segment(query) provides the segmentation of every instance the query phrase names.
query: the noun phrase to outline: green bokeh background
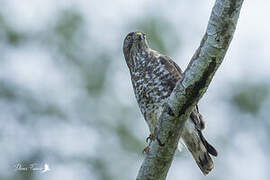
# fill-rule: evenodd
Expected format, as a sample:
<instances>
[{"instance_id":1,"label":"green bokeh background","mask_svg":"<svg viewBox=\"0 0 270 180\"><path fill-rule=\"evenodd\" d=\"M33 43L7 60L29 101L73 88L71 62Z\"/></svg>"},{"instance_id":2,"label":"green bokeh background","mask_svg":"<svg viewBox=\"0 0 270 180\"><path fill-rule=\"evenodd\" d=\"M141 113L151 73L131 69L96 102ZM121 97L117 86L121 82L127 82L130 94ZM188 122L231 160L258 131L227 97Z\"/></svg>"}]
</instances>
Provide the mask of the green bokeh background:
<instances>
[{"instance_id":1,"label":"green bokeh background","mask_svg":"<svg viewBox=\"0 0 270 180\"><path fill-rule=\"evenodd\" d=\"M138 170L143 159L142 149L146 145L145 139L148 135L148 130L135 100L127 69L122 52L122 41L128 32L136 30L144 31L152 48L170 56L184 69L198 46L205 29L213 2L181 1L130 1L118 0L113 2L101 1L97 2L93 1L12 1L0 1L0 148L0 180L62 180L120 180L135 179ZM217 73L206 94L200 102L200 109L207 123L205 136L219 150L219 157L214 159L215 169L206 178L201 174L185 148L177 152L167 179L211 179L215 180L230 179L269 179L269 149L270 127L269 118L270 110L269 86L270 65L268 60L270 56L266 52L268 25L256 29L249 21L259 24L254 16L266 16L268 12L263 13L255 3L245 2L234 39L223 64ZM47 162L52 170L44 174L37 171L17 171L14 166L18 163L26 167L33 163L41 167Z\"/></svg>"}]
</instances>

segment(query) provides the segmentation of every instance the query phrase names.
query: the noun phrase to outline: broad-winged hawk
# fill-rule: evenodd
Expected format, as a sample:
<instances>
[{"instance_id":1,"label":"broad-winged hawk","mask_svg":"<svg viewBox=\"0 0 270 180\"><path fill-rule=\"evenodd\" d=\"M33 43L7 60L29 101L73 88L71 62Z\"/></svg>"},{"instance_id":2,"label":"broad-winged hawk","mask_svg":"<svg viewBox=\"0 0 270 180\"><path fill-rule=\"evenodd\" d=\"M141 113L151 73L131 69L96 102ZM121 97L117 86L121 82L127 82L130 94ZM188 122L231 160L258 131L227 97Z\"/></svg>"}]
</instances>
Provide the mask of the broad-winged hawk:
<instances>
[{"instance_id":1,"label":"broad-winged hawk","mask_svg":"<svg viewBox=\"0 0 270 180\"><path fill-rule=\"evenodd\" d=\"M163 105L173 90L176 84L182 78L182 72L179 66L172 60L169 57L151 49L148 45L145 34L141 32L131 32L125 38L123 46L123 51L127 65L130 71L131 79L135 95L140 109L150 129L150 136L153 135L157 122L162 112ZM209 154L217 157L217 152L214 147L210 145L202 135L202 130L204 129L205 125L197 105L193 110L189 118L186 122L183 131L182 138L189 151L190 151L198 166L205 175L209 173L213 168L213 162Z\"/></svg>"}]
</instances>

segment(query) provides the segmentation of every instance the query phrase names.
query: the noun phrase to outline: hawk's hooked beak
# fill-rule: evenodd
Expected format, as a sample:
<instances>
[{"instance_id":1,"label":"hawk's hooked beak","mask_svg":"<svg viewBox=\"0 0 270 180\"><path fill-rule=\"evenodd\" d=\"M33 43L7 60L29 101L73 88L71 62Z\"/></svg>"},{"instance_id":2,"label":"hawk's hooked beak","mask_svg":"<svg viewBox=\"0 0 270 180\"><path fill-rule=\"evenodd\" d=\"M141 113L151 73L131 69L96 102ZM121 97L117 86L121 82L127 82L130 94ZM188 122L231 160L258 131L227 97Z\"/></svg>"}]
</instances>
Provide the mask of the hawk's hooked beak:
<instances>
[{"instance_id":1,"label":"hawk's hooked beak","mask_svg":"<svg viewBox=\"0 0 270 180\"><path fill-rule=\"evenodd\" d=\"M138 40L143 40L143 39L145 35L143 33L137 32L135 34L135 39Z\"/></svg>"}]
</instances>

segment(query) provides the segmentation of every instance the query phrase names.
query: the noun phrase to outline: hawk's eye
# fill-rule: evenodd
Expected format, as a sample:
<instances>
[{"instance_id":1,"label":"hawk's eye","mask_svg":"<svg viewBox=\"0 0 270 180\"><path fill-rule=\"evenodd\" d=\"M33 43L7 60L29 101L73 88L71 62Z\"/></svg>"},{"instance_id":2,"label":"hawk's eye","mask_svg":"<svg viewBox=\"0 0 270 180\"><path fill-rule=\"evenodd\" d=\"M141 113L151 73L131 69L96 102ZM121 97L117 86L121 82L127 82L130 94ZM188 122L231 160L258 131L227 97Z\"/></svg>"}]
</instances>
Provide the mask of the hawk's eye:
<instances>
[{"instance_id":1,"label":"hawk's eye","mask_svg":"<svg viewBox=\"0 0 270 180\"><path fill-rule=\"evenodd\" d=\"M129 42L131 40L131 36L128 36L127 39Z\"/></svg>"}]
</instances>

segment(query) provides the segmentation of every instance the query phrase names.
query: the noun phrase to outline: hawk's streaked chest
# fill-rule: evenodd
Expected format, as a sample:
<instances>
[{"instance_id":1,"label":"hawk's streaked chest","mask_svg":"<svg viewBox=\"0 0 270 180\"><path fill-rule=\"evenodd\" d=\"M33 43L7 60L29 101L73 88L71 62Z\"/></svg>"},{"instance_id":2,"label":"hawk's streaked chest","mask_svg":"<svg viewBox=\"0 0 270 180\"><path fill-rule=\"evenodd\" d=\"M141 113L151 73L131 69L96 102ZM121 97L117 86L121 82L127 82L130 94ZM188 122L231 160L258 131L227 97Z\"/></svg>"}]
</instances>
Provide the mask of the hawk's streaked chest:
<instances>
[{"instance_id":1,"label":"hawk's streaked chest","mask_svg":"<svg viewBox=\"0 0 270 180\"><path fill-rule=\"evenodd\" d=\"M167 99L175 86L178 79L172 71L172 67L170 67L170 63L166 61L164 57L154 52L147 52L149 53L143 52L145 53L137 53L132 57L133 63L133 68L129 71L131 71L131 77L134 90L136 98L142 113L147 121L154 121L158 118L161 113L162 109L162 105Z\"/></svg>"}]
</instances>

